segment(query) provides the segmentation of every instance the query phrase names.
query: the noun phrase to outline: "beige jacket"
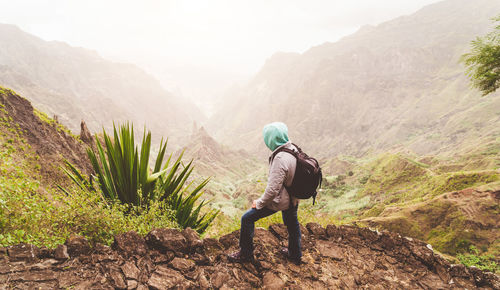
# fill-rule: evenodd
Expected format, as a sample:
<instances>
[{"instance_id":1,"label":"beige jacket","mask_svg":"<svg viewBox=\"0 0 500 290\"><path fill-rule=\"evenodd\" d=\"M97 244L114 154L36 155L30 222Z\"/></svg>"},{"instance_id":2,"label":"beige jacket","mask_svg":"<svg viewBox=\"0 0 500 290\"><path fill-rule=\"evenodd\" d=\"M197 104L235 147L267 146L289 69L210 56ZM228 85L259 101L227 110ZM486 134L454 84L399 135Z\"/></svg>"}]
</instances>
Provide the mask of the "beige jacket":
<instances>
[{"instance_id":1,"label":"beige jacket","mask_svg":"<svg viewBox=\"0 0 500 290\"><path fill-rule=\"evenodd\" d=\"M274 158L270 165L268 181L266 189L264 193L260 198L256 200L256 208L261 209L265 207L276 211L280 211L288 209L290 204L289 199L290 197L284 185L291 186L296 168L296 158L288 152L279 152ZM290 141L274 150L273 153L283 147L285 147L297 151ZM292 197L292 202L294 206L298 204L298 199Z\"/></svg>"}]
</instances>

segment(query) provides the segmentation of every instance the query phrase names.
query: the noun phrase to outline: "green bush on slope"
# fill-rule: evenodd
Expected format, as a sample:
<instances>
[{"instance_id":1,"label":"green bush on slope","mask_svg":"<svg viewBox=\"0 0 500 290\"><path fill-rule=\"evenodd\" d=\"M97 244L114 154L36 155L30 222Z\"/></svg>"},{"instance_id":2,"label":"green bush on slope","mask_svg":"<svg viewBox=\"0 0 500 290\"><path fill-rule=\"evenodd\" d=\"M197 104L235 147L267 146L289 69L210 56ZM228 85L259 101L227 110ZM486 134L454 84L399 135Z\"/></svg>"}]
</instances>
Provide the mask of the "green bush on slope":
<instances>
[{"instance_id":1,"label":"green bush on slope","mask_svg":"<svg viewBox=\"0 0 500 290\"><path fill-rule=\"evenodd\" d=\"M0 155L0 245L5 246L23 242L42 246L53 247L64 242L71 234L83 235L91 241L110 244L115 234L132 230L145 234L155 227L179 227L174 221L173 212L161 203L155 203L147 210L140 211L138 215L126 215L127 208L119 205L110 206L103 202L100 196L72 188L72 194L68 196L54 189L44 189L40 187L40 183L36 180L37 170L29 160L17 158L13 152L5 147L5 143L1 141Z\"/></svg>"}]
</instances>

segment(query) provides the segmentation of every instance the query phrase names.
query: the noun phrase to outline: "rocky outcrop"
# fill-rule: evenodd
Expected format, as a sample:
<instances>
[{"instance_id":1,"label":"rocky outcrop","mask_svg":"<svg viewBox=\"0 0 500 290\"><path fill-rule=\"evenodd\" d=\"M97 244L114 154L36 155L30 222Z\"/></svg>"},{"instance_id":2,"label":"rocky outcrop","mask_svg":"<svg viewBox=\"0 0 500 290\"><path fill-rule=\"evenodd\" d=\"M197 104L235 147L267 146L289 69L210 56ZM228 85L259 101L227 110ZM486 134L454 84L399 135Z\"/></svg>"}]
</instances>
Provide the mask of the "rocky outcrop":
<instances>
[{"instance_id":1,"label":"rocky outcrop","mask_svg":"<svg viewBox=\"0 0 500 290\"><path fill-rule=\"evenodd\" d=\"M86 144L90 146L92 146L94 140L92 135L85 122L85 121L82 120L80 126L81 127L80 134L80 139Z\"/></svg>"},{"instance_id":2,"label":"rocky outcrop","mask_svg":"<svg viewBox=\"0 0 500 290\"><path fill-rule=\"evenodd\" d=\"M289 262L278 253L279 247L286 246L287 232L283 225L277 223L266 230L258 228L255 233L255 261L242 264L232 264L227 261L226 254L237 249L239 232L226 235L217 240L210 238L201 240L194 231L188 229L181 232L171 229L155 229L144 238L132 232L117 235L112 247L96 244L91 249L82 237L73 237L55 250L40 249L31 245L18 245L0 250L3 254L0 263L0 285L7 288L26 289L31 288L54 289L70 288L75 289L116 289L221 288L254 288L277 289L285 288L350 289L363 288L386 289L500 289L500 279L497 275L461 265L452 265L434 252L431 247L423 242L388 232L378 232L365 228L329 225L325 228L317 224L309 224L302 228L302 242L305 264L298 266Z\"/></svg>"}]
</instances>

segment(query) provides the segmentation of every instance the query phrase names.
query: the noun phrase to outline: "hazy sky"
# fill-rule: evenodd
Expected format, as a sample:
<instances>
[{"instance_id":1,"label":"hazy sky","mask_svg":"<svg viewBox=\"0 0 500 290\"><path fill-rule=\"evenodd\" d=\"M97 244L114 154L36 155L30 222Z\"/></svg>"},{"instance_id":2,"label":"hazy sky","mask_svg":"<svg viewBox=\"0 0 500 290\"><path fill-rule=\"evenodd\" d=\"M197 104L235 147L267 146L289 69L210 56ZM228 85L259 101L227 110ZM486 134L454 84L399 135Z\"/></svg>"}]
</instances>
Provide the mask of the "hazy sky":
<instances>
[{"instance_id":1,"label":"hazy sky","mask_svg":"<svg viewBox=\"0 0 500 290\"><path fill-rule=\"evenodd\" d=\"M61 40L75 46L80 46L96 50L104 56L135 63L158 70L160 66L168 76L169 69L179 75L190 75L190 71L197 70L197 79L209 74L225 76L253 74L261 67L267 58L277 51L302 52L313 46L329 41L334 41L355 31L364 24L376 24L403 15L412 13L424 6L438 0L271 0L251 0L247 1L227 0L197 1L139 0L0 0L0 23L17 24L21 29L47 40Z\"/></svg>"}]
</instances>

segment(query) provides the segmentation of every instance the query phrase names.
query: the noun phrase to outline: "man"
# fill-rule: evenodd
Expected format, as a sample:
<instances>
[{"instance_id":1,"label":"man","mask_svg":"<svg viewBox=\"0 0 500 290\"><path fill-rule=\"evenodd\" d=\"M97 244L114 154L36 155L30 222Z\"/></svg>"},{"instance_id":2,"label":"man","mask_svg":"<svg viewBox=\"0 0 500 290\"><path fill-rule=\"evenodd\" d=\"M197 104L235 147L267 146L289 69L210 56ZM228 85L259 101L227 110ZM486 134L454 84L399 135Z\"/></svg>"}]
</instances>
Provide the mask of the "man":
<instances>
[{"instance_id":1,"label":"man","mask_svg":"<svg viewBox=\"0 0 500 290\"><path fill-rule=\"evenodd\" d=\"M240 242L240 250L234 253L228 255L228 259L233 262L245 262L253 259L253 241L255 222L260 219L281 211L284 223L288 229L289 239L288 247L281 250L291 261L297 264L301 264L301 234L299 224L297 217L298 203L298 199L290 196L285 186L291 186L295 173L297 161L295 157L291 154L283 151L277 152L283 147L296 151L298 149L289 141L288 134L288 128L284 123L276 122L265 126L263 130L263 135L265 144L273 153L270 159L270 167L267 187L263 195L258 199L253 201L252 208L245 213L241 219Z\"/></svg>"}]
</instances>

